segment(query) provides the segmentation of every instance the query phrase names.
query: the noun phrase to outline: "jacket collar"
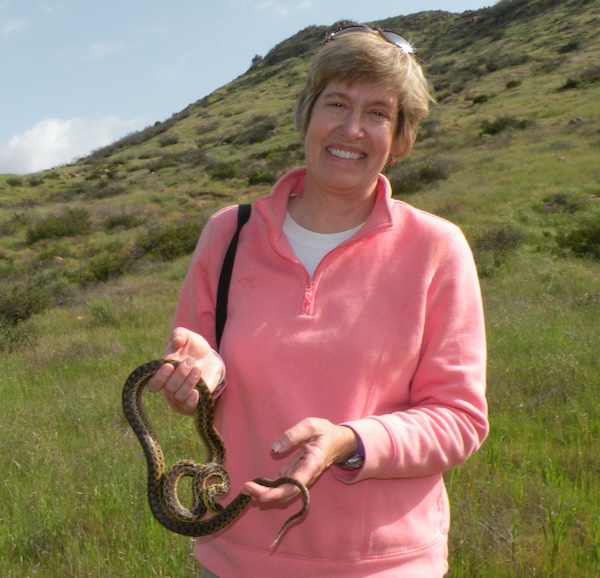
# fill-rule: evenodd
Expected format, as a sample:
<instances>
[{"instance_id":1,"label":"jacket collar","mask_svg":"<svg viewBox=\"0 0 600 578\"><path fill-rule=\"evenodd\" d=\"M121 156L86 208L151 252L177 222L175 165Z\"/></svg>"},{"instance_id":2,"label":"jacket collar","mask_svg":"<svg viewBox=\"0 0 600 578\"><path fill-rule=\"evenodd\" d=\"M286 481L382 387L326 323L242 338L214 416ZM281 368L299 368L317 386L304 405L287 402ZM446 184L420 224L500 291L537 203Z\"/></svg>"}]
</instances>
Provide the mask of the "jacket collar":
<instances>
[{"instance_id":1,"label":"jacket collar","mask_svg":"<svg viewBox=\"0 0 600 578\"><path fill-rule=\"evenodd\" d=\"M274 231L278 234L282 231L283 225L287 211L288 200L291 195L302 194L306 173L306 168L302 167L290 171L283 175L275 184L269 194L260 198L254 203L258 211L263 214L269 227L273 227ZM393 219L391 207L393 203L391 183L384 175L380 174L378 180L375 203L372 211L363 226L357 234L357 238L381 229L386 229L393 226Z\"/></svg>"}]
</instances>

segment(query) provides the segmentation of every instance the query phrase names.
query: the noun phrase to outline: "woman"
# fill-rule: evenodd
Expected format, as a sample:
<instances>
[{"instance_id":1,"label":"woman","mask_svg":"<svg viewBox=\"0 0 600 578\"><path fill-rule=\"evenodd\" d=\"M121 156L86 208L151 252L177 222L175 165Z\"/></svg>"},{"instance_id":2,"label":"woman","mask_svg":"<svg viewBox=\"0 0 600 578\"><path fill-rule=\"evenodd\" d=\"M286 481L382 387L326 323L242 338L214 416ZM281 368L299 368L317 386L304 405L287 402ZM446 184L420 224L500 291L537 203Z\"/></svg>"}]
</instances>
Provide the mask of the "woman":
<instances>
[{"instance_id":1,"label":"woman","mask_svg":"<svg viewBox=\"0 0 600 578\"><path fill-rule=\"evenodd\" d=\"M233 485L254 498L254 504L219 534L196 539L195 554L209 576L364 577L368 576L437 577L447 572L448 501L441 473L464 462L481 444L488 430L485 390L485 338L479 286L472 256L464 237L456 226L391 198L390 184L380 172L391 157L409 154L419 121L427 112L431 94L409 43L397 34L356 26L334 32L316 55L296 107L296 122L305 142L306 168L293 170L278 180L270 194L254 202L251 218L242 231L229 296L228 318L219 355L215 351L215 299L218 274L237 220L235 206L219 211L204 229L181 293L166 356L185 361L175 370L167 363L148 384L151 391L162 391L168 403L180 413L192 414L197 403L196 382L201 375L218 397L215 424L227 443L227 466ZM311 488L311 506L308 514L289 528L274 551L268 548L283 521L298 509L297 487L266 488L247 480L291 475Z\"/></svg>"}]
</instances>

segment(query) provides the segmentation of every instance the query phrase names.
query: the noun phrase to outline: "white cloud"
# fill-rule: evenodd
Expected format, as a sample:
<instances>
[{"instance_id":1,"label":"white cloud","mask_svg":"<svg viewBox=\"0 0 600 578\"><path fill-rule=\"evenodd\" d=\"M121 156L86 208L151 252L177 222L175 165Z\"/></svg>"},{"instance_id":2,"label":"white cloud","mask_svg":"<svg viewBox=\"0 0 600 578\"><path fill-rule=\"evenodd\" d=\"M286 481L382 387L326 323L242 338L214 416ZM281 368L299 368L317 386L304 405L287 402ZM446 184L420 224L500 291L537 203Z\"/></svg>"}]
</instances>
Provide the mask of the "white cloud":
<instances>
[{"instance_id":1,"label":"white cloud","mask_svg":"<svg viewBox=\"0 0 600 578\"><path fill-rule=\"evenodd\" d=\"M96 60L98 59L102 59L106 57L122 51L127 48L127 44L123 42L115 42L111 43L107 42L97 42L89 45L87 54L89 58Z\"/></svg>"},{"instance_id":2,"label":"white cloud","mask_svg":"<svg viewBox=\"0 0 600 578\"><path fill-rule=\"evenodd\" d=\"M30 23L28 19L24 18L19 19L15 19L9 20L5 23L4 23L0 29L0 36L4 39L6 39L13 34L28 27Z\"/></svg>"},{"instance_id":3,"label":"white cloud","mask_svg":"<svg viewBox=\"0 0 600 578\"><path fill-rule=\"evenodd\" d=\"M0 173L26 174L48 169L68 163L97 149L112 143L122 136L141 128L147 123L143 118L123 119L116 116L105 116L93 120L76 118L68 120L54 119L45 119L23 133L13 136L5 147L0 149Z\"/></svg>"}]
</instances>

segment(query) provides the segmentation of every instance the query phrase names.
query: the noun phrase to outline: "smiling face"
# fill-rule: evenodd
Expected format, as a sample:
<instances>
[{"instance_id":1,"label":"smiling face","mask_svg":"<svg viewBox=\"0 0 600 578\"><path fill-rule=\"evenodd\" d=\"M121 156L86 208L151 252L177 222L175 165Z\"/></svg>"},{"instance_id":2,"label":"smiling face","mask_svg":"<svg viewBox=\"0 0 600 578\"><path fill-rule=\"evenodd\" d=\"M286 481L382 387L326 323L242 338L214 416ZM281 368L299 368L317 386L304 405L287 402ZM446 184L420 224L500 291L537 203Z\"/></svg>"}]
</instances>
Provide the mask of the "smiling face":
<instances>
[{"instance_id":1,"label":"smiling face","mask_svg":"<svg viewBox=\"0 0 600 578\"><path fill-rule=\"evenodd\" d=\"M352 194L362 198L368 198L374 190L378 175L391 155L396 135L398 112L398 96L391 90L366 83L347 84L331 79L317 98L312 109L305 137L305 149L307 168L307 186L316 186L321 193Z\"/></svg>"}]
</instances>

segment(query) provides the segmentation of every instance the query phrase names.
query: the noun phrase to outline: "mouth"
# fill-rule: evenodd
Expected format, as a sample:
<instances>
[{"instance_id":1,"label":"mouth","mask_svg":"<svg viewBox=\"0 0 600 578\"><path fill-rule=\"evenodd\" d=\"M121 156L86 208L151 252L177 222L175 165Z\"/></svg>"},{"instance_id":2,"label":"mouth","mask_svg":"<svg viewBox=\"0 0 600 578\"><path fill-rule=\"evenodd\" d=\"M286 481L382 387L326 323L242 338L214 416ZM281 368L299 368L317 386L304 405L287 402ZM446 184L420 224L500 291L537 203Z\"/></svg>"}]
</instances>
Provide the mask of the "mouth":
<instances>
[{"instance_id":1,"label":"mouth","mask_svg":"<svg viewBox=\"0 0 600 578\"><path fill-rule=\"evenodd\" d=\"M359 160L368 156L364 153L353 152L339 149L331 147L327 147L326 150L331 154L336 157L347 160Z\"/></svg>"}]
</instances>

